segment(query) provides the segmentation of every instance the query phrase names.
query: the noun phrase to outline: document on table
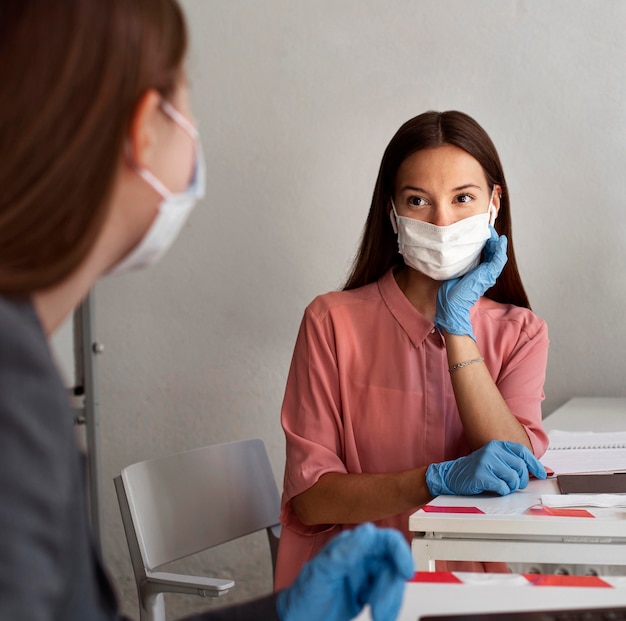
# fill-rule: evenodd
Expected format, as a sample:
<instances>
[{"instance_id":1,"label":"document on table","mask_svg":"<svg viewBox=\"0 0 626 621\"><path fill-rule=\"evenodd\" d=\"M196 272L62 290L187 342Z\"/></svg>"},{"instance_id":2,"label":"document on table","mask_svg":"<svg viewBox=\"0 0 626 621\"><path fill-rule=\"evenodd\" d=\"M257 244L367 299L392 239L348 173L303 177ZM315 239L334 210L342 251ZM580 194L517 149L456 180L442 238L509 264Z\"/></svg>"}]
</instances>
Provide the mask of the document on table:
<instances>
[{"instance_id":1,"label":"document on table","mask_svg":"<svg viewBox=\"0 0 626 621\"><path fill-rule=\"evenodd\" d=\"M549 433L550 442L549 447L541 460L544 466L551 469L557 474L568 474L598 472L626 472L626 432L610 432L606 433L584 432L569 432L554 430Z\"/></svg>"},{"instance_id":2,"label":"document on table","mask_svg":"<svg viewBox=\"0 0 626 621\"><path fill-rule=\"evenodd\" d=\"M579 507L583 506L612 508L617 507L621 508L626 507L626 495L622 494L561 494L555 495L549 494L545 494L540 496L542 505L553 508L572 507Z\"/></svg>"}]
</instances>

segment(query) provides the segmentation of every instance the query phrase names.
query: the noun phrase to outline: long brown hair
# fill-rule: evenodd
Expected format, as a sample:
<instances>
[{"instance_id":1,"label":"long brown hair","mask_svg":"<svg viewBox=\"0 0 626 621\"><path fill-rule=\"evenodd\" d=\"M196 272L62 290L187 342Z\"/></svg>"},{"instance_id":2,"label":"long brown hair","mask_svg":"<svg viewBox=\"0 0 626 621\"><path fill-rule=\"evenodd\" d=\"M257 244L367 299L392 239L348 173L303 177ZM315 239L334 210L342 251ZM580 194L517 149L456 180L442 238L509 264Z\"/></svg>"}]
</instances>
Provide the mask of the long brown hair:
<instances>
[{"instance_id":1,"label":"long brown hair","mask_svg":"<svg viewBox=\"0 0 626 621\"><path fill-rule=\"evenodd\" d=\"M68 276L88 255L105 221L108 200L135 106L143 93L153 87L165 98L171 97L181 76L188 39L183 16L176 0L1 0L0 5L0 292L24 294L53 285Z\"/></svg>"},{"instance_id":2,"label":"long brown hair","mask_svg":"<svg viewBox=\"0 0 626 621\"><path fill-rule=\"evenodd\" d=\"M508 236L508 261L502 273L493 287L487 291L486 296L496 301L531 308L518 271L512 237L510 209L508 190L499 156L490 138L481 126L468 115L457 111L438 112L430 111L419 115L403 124L391 140L384 153L374 191L370 209L358 251L344 289L353 289L376 281L393 266L405 264L402 257L398 252L397 238L392 228L388 214L390 202L393 195L398 169L404 160L413 153L424 149L447 145L457 146L471 155L481 164L490 186L499 185L503 191L495 227L498 234Z\"/></svg>"}]
</instances>

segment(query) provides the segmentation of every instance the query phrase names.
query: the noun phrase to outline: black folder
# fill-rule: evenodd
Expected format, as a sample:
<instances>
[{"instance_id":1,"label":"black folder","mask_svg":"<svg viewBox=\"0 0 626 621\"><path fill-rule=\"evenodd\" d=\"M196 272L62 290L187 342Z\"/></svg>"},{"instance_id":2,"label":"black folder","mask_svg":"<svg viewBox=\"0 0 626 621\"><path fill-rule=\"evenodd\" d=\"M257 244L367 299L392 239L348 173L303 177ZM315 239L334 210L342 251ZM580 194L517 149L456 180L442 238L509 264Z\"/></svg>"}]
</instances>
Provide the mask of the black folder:
<instances>
[{"instance_id":1,"label":"black folder","mask_svg":"<svg viewBox=\"0 0 626 621\"><path fill-rule=\"evenodd\" d=\"M418 621L619 621L626 620L626 608L617 606L603 608L599 607L579 609L542 610L526 611L512 611L481 613L457 613L425 615L418 617Z\"/></svg>"},{"instance_id":2,"label":"black folder","mask_svg":"<svg viewBox=\"0 0 626 621\"><path fill-rule=\"evenodd\" d=\"M586 474L565 474L557 476L557 480L560 491L564 494L592 494L596 493L613 494L626 494L626 472L618 473Z\"/></svg>"}]
</instances>

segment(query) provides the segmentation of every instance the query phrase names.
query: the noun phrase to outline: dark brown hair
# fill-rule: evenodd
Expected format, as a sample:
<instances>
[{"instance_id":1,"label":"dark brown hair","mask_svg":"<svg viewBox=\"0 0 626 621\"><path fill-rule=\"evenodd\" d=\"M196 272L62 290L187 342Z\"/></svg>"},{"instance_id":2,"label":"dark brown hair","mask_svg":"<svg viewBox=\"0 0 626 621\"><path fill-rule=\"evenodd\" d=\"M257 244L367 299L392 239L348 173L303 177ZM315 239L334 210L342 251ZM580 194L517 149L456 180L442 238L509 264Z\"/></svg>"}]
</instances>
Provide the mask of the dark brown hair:
<instances>
[{"instance_id":1,"label":"dark brown hair","mask_svg":"<svg viewBox=\"0 0 626 621\"><path fill-rule=\"evenodd\" d=\"M0 292L24 294L50 286L66 278L88 256L105 220L108 201L135 106L143 94L153 87L166 98L171 97L181 76L187 38L183 15L175 0L1 0L0 11Z\"/></svg>"},{"instance_id":2,"label":"dark brown hair","mask_svg":"<svg viewBox=\"0 0 626 621\"><path fill-rule=\"evenodd\" d=\"M487 297L499 302L531 308L518 271L513 245L508 191L500 159L493 143L482 127L468 115L457 111L440 112L428 111L404 123L391 140L384 153L374 191L371 205L359 248L350 274L343 289L353 289L376 281L393 266L405 264L402 257L398 252L397 238L392 228L388 214L395 187L397 173L400 166L407 157L420 150L446 145L454 145L469 153L481 164L490 186L497 184L502 190L499 213L495 226L498 234L508 236L508 261L496 284L486 293Z\"/></svg>"}]
</instances>

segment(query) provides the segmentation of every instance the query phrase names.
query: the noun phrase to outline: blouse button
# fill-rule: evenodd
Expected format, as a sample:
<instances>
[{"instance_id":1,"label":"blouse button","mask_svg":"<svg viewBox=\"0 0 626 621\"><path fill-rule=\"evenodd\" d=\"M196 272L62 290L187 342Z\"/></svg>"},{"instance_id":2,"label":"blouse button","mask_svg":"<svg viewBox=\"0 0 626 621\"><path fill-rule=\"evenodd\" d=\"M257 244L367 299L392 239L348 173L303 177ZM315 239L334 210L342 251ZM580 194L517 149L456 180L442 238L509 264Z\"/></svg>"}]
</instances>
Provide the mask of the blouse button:
<instances>
[{"instance_id":1,"label":"blouse button","mask_svg":"<svg viewBox=\"0 0 626 621\"><path fill-rule=\"evenodd\" d=\"M434 334L436 332L436 328L433 327L431 331L429 332L432 334Z\"/></svg>"}]
</instances>

